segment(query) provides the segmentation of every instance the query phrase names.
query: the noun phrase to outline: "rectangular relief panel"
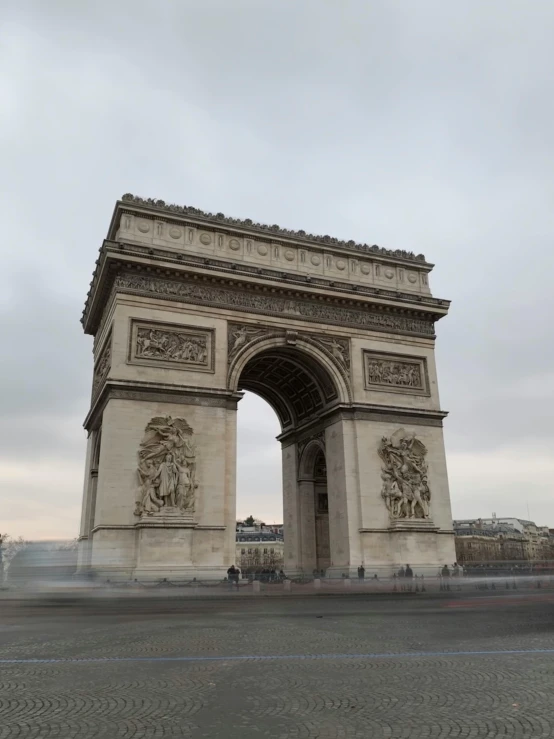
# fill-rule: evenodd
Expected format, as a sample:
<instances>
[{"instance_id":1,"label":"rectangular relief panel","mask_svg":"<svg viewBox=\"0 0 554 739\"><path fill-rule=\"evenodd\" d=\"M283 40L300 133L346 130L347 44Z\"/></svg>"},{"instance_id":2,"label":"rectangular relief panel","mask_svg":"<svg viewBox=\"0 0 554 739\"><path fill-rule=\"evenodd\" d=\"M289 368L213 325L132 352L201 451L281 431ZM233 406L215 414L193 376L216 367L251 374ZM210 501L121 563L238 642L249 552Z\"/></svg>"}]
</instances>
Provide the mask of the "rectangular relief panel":
<instances>
[{"instance_id":1,"label":"rectangular relief panel","mask_svg":"<svg viewBox=\"0 0 554 739\"><path fill-rule=\"evenodd\" d=\"M128 362L132 364L151 365L167 368L209 372L214 372L214 329L201 328L176 324L160 323L149 321L131 320Z\"/></svg>"},{"instance_id":2,"label":"rectangular relief panel","mask_svg":"<svg viewBox=\"0 0 554 739\"><path fill-rule=\"evenodd\" d=\"M429 396L430 394L426 358L388 353L379 353L363 349L364 376L365 388L371 390Z\"/></svg>"}]
</instances>

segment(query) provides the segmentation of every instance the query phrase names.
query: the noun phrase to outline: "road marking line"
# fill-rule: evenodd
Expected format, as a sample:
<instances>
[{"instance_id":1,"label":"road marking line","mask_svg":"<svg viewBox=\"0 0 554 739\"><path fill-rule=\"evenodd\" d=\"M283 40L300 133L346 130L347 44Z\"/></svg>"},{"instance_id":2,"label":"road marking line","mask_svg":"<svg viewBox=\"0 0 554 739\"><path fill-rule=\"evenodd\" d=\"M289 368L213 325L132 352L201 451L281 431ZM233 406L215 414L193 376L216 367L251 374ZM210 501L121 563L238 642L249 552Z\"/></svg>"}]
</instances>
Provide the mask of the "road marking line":
<instances>
[{"instance_id":1,"label":"road marking line","mask_svg":"<svg viewBox=\"0 0 554 739\"><path fill-rule=\"evenodd\" d=\"M554 649L547 649L483 650L473 651L454 651L391 653L332 654L280 655L240 655L218 656L134 657L94 657L72 658L0 658L0 664L24 664L79 663L132 662L215 662L240 661L312 660L367 659L386 659L436 657L477 656L493 656L539 654L554 654Z\"/></svg>"}]
</instances>

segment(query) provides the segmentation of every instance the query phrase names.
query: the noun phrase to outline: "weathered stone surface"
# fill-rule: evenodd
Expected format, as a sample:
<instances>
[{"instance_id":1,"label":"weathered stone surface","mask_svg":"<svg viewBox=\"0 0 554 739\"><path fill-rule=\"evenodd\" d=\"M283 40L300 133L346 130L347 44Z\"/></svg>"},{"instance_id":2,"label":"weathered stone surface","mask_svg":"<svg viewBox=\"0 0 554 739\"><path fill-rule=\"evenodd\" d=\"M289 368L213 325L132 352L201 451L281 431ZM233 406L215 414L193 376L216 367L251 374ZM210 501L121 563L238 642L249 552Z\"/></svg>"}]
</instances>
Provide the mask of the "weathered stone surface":
<instances>
[{"instance_id":1,"label":"weathered stone surface","mask_svg":"<svg viewBox=\"0 0 554 739\"><path fill-rule=\"evenodd\" d=\"M91 437L84 490L81 565L125 577L152 578L223 577L235 556L236 409L241 389L256 392L273 406L282 425L285 567L290 572L326 569L330 574L355 574L359 564L393 567L409 560L416 568L455 561L451 516L434 353L434 324L448 308L431 297L426 276L432 265L422 262L412 297L399 289L346 297L327 279L303 289L289 287L291 270L314 276L312 270L343 270L352 285L363 284L365 264L346 253L353 246L324 241L319 257L298 235L279 233L279 241L264 239L269 233L196 213L171 210L134 199L117 204L110 238L122 239L104 244L86 309L85 330L94 332L96 357L92 406L86 422ZM405 255L372 251L372 285L401 279L413 286ZM228 274L240 255L243 260L272 259L272 275L244 270L231 279ZM194 456L176 457L171 430L179 422L194 441ZM425 474L415 471L412 452L404 460L394 441L400 436L424 451ZM388 456L388 486L393 492L384 496L383 455ZM197 259L202 250L213 250L214 259ZM147 460L149 443L157 454ZM382 437L393 441L383 448Z\"/></svg>"}]
</instances>

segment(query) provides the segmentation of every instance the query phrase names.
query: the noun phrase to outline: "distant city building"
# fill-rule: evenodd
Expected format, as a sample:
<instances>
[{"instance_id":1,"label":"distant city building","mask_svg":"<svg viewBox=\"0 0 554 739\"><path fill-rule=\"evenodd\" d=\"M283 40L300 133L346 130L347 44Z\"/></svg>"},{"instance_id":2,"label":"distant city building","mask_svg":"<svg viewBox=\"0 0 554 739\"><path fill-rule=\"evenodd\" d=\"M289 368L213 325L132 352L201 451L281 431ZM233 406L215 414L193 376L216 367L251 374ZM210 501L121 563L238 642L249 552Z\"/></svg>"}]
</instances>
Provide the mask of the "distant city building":
<instances>
[{"instance_id":1,"label":"distant city building","mask_svg":"<svg viewBox=\"0 0 554 739\"><path fill-rule=\"evenodd\" d=\"M265 569L273 569L278 571L284 567L284 544L282 530L283 526L267 527L260 522L260 526L248 527L237 523L236 542L236 563L243 573L255 572ZM281 530L274 532L273 527Z\"/></svg>"},{"instance_id":2,"label":"distant city building","mask_svg":"<svg viewBox=\"0 0 554 739\"><path fill-rule=\"evenodd\" d=\"M271 533L280 534L282 537L284 532L283 524L270 524L265 526L266 530L273 532Z\"/></svg>"},{"instance_id":3,"label":"distant city building","mask_svg":"<svg viewBox=\"0 0 554 739\"><path fill-rule=\"evenodd\" d=\"M481 518L458 520L453 521L457 562L461 564L501 562L523 562L547 560L554 560L554 529L538 525L532 521L515 517L498 517L494 515L489 518ZM254 572L264 569L281 569L284 565L283 523L266 525L263 521L249 517L247 526L244 522L236 522L236 563L244 573Z\"/></svg>"},{"instance_id":4,"label":"distant city building","mask_svg":"<svg viewBox=\"0 0 554 739\"><path fill-rule=\"evenodd\" d=\"M511 517L498 517L494 517L453 521L457 559L459 563L509 561L530 561L554 559L554 536L547 527L537 526L533 521Z\"/></svg>"},{"instance_id":5,"label":"distant city building","mask_svg":"<svg viewBox=\"0 0 554 739\"><path fill-rule=\"evenodd\" d=\"M236 531L239 532L249 533L261 531L268 533L273 533L283 535L283 524L267 524L259 519L253 519L253 517L249 517L246 521L236 521Z\"/></svg>"},{"instance_id":6,"label":"distant city building","mask_svg":"<svg viewBox=\"0 0 554 739\"><path fill-rule=\"evenodd\" d=\"M487 525L493 526L497 524L505 524L511 526L525 537L526 545L526 558L530 560L542 559L546 559L550 558L550 550L552 541L548 527L542 526L537 526L533 521L510 517L494 517L482 520Z\"/></svg>"},{"instance_id":7,"label":"distant city building","mask_svg":"<svg viewBox=\"0 0 554 739\"><path fill-rule=\"evenodd\" d=\"M265 525L265 523L259 519L255 519L253 516L249 516L243 521L236 521L236 530L261 530Z\"/></svg>"}]
</instances>

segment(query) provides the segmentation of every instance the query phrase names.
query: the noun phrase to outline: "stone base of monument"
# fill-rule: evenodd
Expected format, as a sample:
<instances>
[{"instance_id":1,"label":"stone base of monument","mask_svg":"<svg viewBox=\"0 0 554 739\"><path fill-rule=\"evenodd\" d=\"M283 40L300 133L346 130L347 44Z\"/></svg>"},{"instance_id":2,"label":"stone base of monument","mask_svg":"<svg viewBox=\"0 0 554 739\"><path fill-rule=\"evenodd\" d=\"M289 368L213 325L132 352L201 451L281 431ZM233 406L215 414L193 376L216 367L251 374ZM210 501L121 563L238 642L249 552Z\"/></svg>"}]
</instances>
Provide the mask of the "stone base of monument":
<instances>
[{"instance_id":1,"label":"stone base of monument","mask_svg":"<svg viewBox=\"0 0 554 739\"><path fill-rule=\"evenodd\" d=\"M195 532L198 525L192 512L184 512L174 507L164 507L157 513L150 515L143 514L135 524L137 532L136 564L131 578L141 581L163 580L174 581L193 580L222 580L226 575L226 569L215 560L211 566L209 562L211 552L202 552L200 557L202 564L198 565L200 542Z\"/></svg>"},{"instance_id":2,"label":"stone base of monument","mask_svg":"<svg viewBox=\"0 0 554 739\"><path fill-rule=\"evenodd\" d=\"M440 529L430 519L398 519L390 522L389 527L389 531L415 531L436 532Z\"/></svg>"},{"instance_id":3,"label":"stone base of monument","mask_svg":"<svg viewBox=\"0 0 554 739\"><path fill-rule=\"evenodd\" d=\"M151 514L142 514L134 528L156 527L161 528L175 527L196 527L196 522L194 516L194 512L187 512L175 507L164 507L159 512Z\"/></svg>"}]
</instances>

